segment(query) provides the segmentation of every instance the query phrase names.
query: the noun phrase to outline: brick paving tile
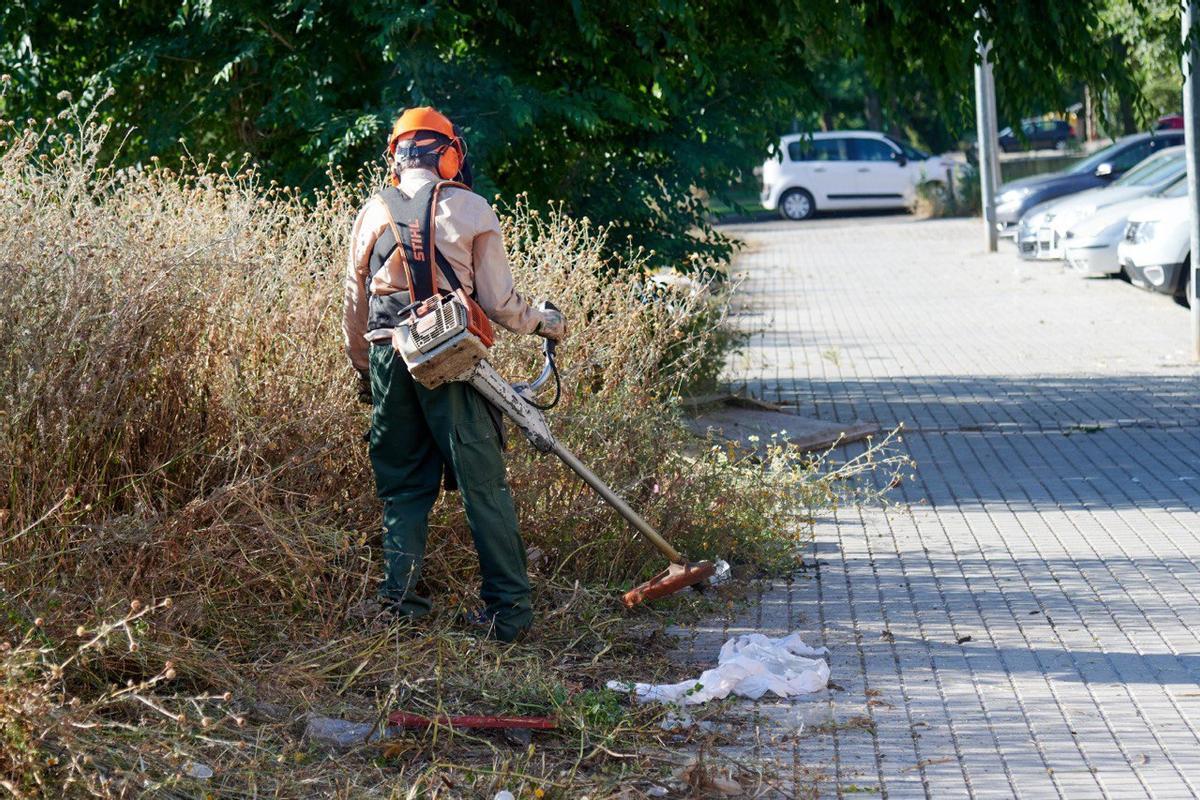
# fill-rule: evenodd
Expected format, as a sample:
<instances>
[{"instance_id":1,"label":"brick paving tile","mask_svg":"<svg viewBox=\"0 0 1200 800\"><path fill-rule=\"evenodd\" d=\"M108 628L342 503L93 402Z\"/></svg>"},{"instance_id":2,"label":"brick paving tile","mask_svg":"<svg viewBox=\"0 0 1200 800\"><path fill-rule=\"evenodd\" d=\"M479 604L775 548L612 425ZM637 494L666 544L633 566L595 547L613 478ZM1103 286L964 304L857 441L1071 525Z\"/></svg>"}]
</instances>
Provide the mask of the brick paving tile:
<instances>
[{"instance_id":1,"label":"brick paving tile","mask_svg":"<svg viewBox=\"0 0 1200 800\"><path fill-rule=\"evenodd\" d=\"M850 507L816 523L804 570L763 590L761 605L692 635L687 651L694 661L712 660L727 635L754 628L775 635L798 629L810 644L829 646L835 689L791 702L768 698L754 705L760 742L741 757L780 763L778 796L1090 798L1196 797L1200 792L1200 384L1188 354L1187 311L1114 280L1082 281L1054 264L1020 262L1006 244L997 255L983 254L978 222L863 216L801 224L761 223L728 229L748 244L735 263L745 280L740 322L753 338L727 371L731 383L757 397L830 421L870 420L906 428L901 446L918 464L887 507Z\"/></svg>"}]
</instances>

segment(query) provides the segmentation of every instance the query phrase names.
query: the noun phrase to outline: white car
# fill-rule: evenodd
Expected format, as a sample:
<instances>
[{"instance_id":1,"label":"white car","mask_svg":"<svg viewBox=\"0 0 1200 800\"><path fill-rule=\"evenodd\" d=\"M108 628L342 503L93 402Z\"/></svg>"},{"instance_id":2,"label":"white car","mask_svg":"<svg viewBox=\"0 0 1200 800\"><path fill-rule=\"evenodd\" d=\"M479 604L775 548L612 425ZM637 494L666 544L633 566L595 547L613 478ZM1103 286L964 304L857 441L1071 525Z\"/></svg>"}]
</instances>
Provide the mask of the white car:
<instances>
[{"instance_id":1,"label":"white car","mask_svg":"<svg viewBox=\"0 0 1200 800\"><path fill-rule=\"evenodd\" d=\"M1173 296L1180 301L1186 301L1190 269L1190 218L1189 199L1184 189L1179 197L1156 199L1130 214L1124 237L1118 246L1118 257L1120 264L1133 284L1141 288Z\"/></svg>"},{"instance_id":2,"label":"white car","mask_svg":"<svg viewBox=\"0 0 1200 800\"><path fill-rule=\"evenodd\" d=\"M1178 146L1165 149L1148 157L1110 184L1052 200L1035 207L1022 217L1017 230L1018 254L1023 258L1033 258L1041 260L1056 260L1064 258L1063 245L1067 231L1078 223L1108 206L1143 197L1162 190L1179 178L1186 169L1184 147Z\"/></svg>"},{"instance_id":3,"label":"white car","mask_svg":"<svg viewBox=\"0 0 1200 800\"><path fill-rule=\"evenodd\" d=\"M952 162L927 154L881 133L868 131L835 131L784 136L780 141L778 153L763 164L761 203L767 210L777 210L784 219L803 221L818 210L866 209L910 206L914 203L917 185L935 182L943 187Z\"/></svg>"},{"instance_id":4,"label":"white car","mask_svg":"<svg viewBox=\"0 0 1200 800\"><path fill-rule=\"evenodd\" d=\"M1118 256L1118 247L1124 238L1126 227L1131 214L1160 199L1187 196L1186 177L1181 175L1167 188L1157 193L1109 205L1067 230L1062 240L1064 258L1068 266L1079 275L1086 277L1102 277L1122 272Z\"/></svg>"}]
</instances>

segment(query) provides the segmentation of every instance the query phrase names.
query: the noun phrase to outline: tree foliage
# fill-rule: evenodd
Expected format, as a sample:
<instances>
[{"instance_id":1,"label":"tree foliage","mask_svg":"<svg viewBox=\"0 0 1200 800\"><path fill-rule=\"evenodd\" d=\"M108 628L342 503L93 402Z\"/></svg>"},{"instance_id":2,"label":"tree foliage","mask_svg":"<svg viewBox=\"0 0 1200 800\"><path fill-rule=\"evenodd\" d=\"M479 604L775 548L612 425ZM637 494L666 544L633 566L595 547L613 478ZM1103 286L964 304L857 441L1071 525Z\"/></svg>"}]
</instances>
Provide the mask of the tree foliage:
<instances>
[{"instance_id":1,"label":"tree foliage","mask_svg":"<svg viewBox=\"0 0 1200 800\"><path fill-rule=\"evenodd\" d=\"M925 105L958 120L969 120L975 30L993 40L1000 111L1007 119L1058 98L1072 81L1129 82L1130 70L1112 49L1092 46L1111 37L1115 21L1104 13L1110 0L952 2L941 0L770 0L758 1L524 0L392 2L381 0L83 0L75 3L11 0L0 9L0 69L14 78L2 102L7 115L41 117L57 112L64 89L89 106L111 89L104 111L119 123L135 126L119 157L134 161L181 151L235 159L248 152L283 183L318 186L330 167L354 169L379 157L390 122L404 106L429 103L446 111L465 129L483 192L527 193L536 201L561 201L569 212L617 224L638 244L658 250L659 262L684 263L691 253L726 256L730 245L706 223L701 197L722 193L744 166L755 163L794 119L820 115L829 93L821 86L828 65L861 64L861 76L894 109L912 101L916 87Z\"/></svg>"},{"instance_id":2,"label":"tree foliage","mask_svg":"<svg viewBox=\"0 0 1200 800\"><path fill-rule=\"evenodd\" d=\"M1148 122L1155 116L1181 110L1181 25L1179 0L1110 0L1104 12L1105 21L1114 33L1112 46L1123 52L1128 70L1141 92L1135 100L1135 112L1140 112L1142 123ZM1111 97L1113 93L1108 91L1109 105L1120 105L1120 99Z\"/></svg>"}]
</instances>

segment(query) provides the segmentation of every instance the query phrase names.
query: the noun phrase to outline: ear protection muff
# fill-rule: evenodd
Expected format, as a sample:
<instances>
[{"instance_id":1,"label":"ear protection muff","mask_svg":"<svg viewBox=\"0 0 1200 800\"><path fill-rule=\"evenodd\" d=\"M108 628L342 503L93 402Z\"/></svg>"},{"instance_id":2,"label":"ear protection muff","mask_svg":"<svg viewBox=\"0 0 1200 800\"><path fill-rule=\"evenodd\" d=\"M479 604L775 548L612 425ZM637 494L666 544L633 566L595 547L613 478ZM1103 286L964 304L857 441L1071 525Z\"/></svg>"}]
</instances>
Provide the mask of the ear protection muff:
<instances>
[{"instance_id":1,"label":"ear protection muff","mask_svg":"<svg viewBox=\"0 0 1200 800\"><path fill-rule=\"evenodd\" d=\"M464 156L464 147L462 138L455 137L451 142L443 147L437 165L437 171L440 177L445 180L452 180L459 174Z\"/></svg>"},{"instance_id":2,"label":"ear protection muff","mask_svg":"<svg viewBox=\"0 0 1200 800\"><path fill-rule=\"evenodd\" d=\"M460 173L465 156L465 143L461 137L456 136L447 141L445 137L441 137L441 144L430 140L421 141L415 137L392 142L390 153L393 159L405 157L414 158L429 152L439 154L435 170L443 180L452 180Z\"/></svg>"}]
</instances>

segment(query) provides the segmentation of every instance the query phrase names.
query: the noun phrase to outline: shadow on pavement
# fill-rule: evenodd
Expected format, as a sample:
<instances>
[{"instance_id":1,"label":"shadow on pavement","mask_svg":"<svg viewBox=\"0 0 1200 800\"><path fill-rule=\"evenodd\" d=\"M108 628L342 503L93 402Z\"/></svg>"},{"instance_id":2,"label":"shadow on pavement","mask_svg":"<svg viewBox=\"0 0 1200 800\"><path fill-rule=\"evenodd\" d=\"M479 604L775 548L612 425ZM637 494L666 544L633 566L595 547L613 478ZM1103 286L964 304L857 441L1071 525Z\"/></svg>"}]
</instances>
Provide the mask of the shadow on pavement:
<instances>
[{"instance_id":1,"label":"shadow on pavement","mask_svg":"<svg viewBox=\"0 0 1200 800\"><path fill-rule=\"evenodd\" d=\"M902 423L910 429L930 429L934 431L1039 430L1088 429L1092 426L1191 427L1200 425L1200 388L1194 375L1137 374L1116 376L1067 376L1021 377L998 375L942 375L842 380L749 380L735 385L753 397L786 406L799 413L839 422L870 418L885 426Z\"/></svg>"},{"instance_id":2,"label":"shadow on pavement","mask_svg":"<svg viewBox=\"0 0 1200 800\"><path fill-rule=\"evenodd\" d=\"M895 500L938 507L966 508L988 506L989 513L1083 509L1165 509L1174 512L1200 512L1200 396L1194 376L1133 375L1113 377L916 376L888 380L748 382L744 391L802 415L843 423L859 420L878 422L885 431L903 423L905 450L916 461L915 480L907 480L892 495Z\"/></svg>"},{"instance_id":3,"label":"shadow on pavement","mask_svg":"<svg viewBox=\"0 0 1200 800\"><path fill-rule=\"evenodd\" d=\"M819 610L814 591L799 609L812 619L822 613L825 639L856 640L867 653L896 652L910 669L927 669L933 660L941 671L1042 674L1067 682L1179 685L1200 685L1200 652L1171 652L1170 644L1184 624L1181 614L1195 614L1196 598L1189 598L1185 609L1177 609L1149 590L1136 599L1119 587L1154 582L1194 585L1200 574L1195 560L1184 558L1034 558L916 558L906 553L903 561L893 553L846 557L844 564L833 543L824 541L817 555L823 580L840 581L874 572L879 586L893 587L888 622L865 615L861 600L854 615L845 603L827 603ZM1108 640L1102 648L1087 632L1092 627L1151 618L1163 629L1161 637L1142 624L1133 634L1134 642ZM1029 643L996 643L990 640L985 619L1017 619ZM957 620L952 628L945 623L948 608ZM1065 646L1046 646L1049 641L1070 642ZM1172 593L1176 606L1181 602L1177 591ZM924 636L912 633L923 625ZM920 599L939 598L934 605Z\"/></svg>"},{"instance_id":4,"label":"shadow on pavement","mask_svg":"<svg viewBox=\"0 0 1200 800\"><path fill-rule=\"evenodd\" d=\"M785 220L776 212L763 210L721 215L715 224L722 226L734 226L753 225L765 223L777 223L781 227L800 230L805 226L812 227L822 227L821 223L836 223L840 221L855 221L859 222L877 220L891 221L900 220L921 221L903 209L889 208L882 209L818 211L811 218L800 221Z\"/></svg>"}]
</instances>

